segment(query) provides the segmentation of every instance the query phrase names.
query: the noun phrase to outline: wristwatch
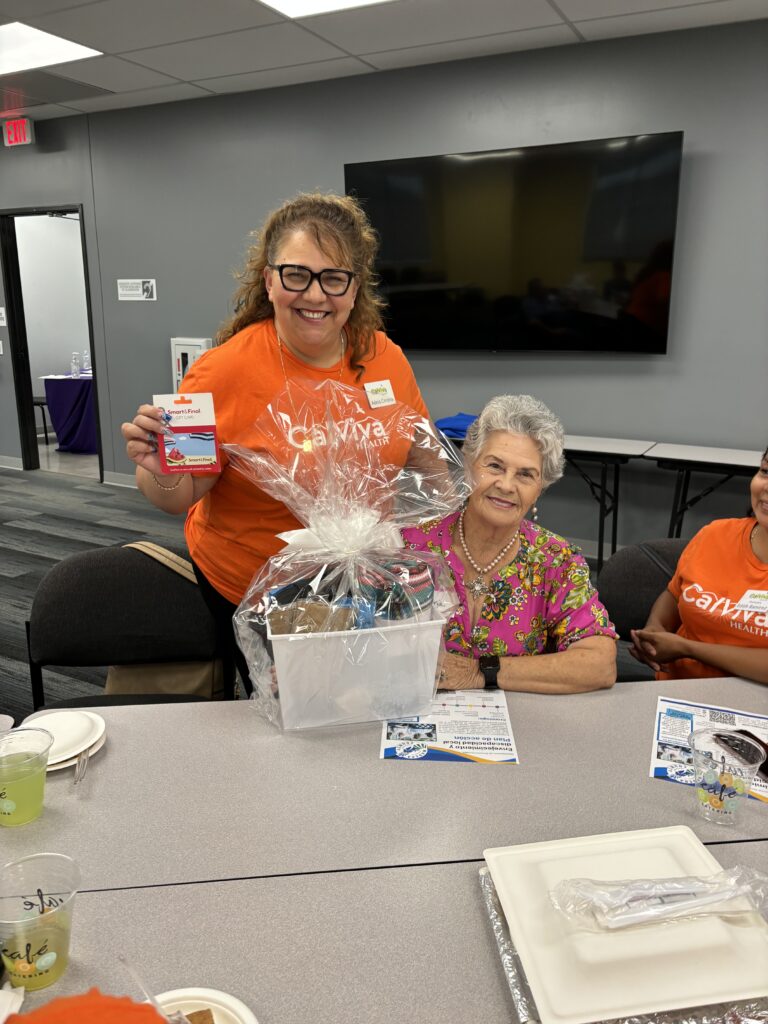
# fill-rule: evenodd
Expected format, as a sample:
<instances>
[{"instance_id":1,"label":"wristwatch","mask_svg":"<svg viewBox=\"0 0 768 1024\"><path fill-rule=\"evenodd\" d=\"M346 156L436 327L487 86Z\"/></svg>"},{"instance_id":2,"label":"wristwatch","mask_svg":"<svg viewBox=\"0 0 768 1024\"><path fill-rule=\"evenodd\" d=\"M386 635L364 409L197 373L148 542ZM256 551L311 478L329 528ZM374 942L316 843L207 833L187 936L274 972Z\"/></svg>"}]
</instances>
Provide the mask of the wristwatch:
<instances>
[{"instance_id":1,"label":"wristwatch","mask_svg":"<svg viewBox=\"0 0 768 1024\"><path fill-rule=\"evenodd\" d=\"M498 687L498 673L500 669L500 661L498 655L483 655L478 660L478 667L484 678L486 687L491 688Z\"/></svg>"}]
</instances>

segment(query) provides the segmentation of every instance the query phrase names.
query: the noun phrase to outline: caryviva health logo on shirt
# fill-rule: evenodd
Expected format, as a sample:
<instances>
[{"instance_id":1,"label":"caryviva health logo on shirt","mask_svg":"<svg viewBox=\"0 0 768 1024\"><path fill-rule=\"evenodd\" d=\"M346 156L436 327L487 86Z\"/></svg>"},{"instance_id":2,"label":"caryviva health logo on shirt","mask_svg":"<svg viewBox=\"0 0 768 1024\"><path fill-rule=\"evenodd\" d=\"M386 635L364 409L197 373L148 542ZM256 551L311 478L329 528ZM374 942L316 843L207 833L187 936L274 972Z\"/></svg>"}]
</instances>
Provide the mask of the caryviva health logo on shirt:
<instances>
[{"instance_id":1,"label":"caryviva health logo on shirt","mask_svg":"<svg viewBox=\"0 0 768 1024\"><path fill-rule=\"evenodd\" d=\"M336 423L335 427L342 442L355 437L366 440L371 446L376 447L386 445L389 440L389 435L381 422L373 418L368 418L364 420L356 420L349 418ZM305 442L310 441L312 445L323 446L328 444L327 432L325 427L317 423L309 427L298 425L292 426L288 432L289 443L298 450L305 449Z\"/></svg>"},{"instance_id":2,"label":"caryviva health logo on shirt","mask_svg":"<svg viewBox=\"0 0 768 1024\"><path fill-rule=\"evenodd\" d=\"M732 628L760 635L768 636L768 613L761 613L738 607L739 602L731 600L712 591L707 591L700 585L696 583L690 583L681 591L681 598L707 614L716 617L727 620L728 625Z\"/></svg>"}]
</instances>

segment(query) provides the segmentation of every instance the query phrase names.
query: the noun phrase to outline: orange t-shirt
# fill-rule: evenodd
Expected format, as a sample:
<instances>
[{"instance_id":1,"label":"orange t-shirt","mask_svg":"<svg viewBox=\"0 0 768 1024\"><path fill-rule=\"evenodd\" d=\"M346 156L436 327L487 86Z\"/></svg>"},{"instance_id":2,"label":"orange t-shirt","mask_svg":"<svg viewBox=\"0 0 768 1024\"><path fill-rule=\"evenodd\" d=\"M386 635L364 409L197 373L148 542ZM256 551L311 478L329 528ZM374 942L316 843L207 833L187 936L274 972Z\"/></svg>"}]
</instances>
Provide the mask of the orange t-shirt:
<instances>
[{"instance_id":1,"label":"orange t-shirt","mask_svg":"<svg viewBox=\"0 0 768 1024\"><path fill-rule=\"evenodd\" d=\"M425 416L429 416L412 370L401 349L381 332L376 332L374 353L364 363L364 372L360 382L348 361L325 369L310 367L283 348L284 373L273 320L267 320L247 327L220 346L205 353L194 363L182 381L181 392L212 392L219 443L236 443L252 449L252 426L275 396L286 389L286 376L320 381L332 379L363 390L364 383L389 380L395 399ZM185 532L190 554L212 585L232 603L239 604L253 576L284 544L275 536L284 531L301 528L301 524L283 504L266 494L231 466L225 466L216 486L188 511Z\"/></svg>"},{"instance_id":2,"label":"orange t-shirt","mask_svg":"<svg viewBox=\"0 0 768 1024\"><path fill-rule=\"evenodd\" d=\"M95 988L84 994L68 997L59 997L39 1008L26 1012L22 1015L11 1015L6 1024L159 1024L162 1019L152 1006L145 1004L137 1004L128 998L104 995Z\"/></svg>"},{"instance_id":3,"label":"orange t-shirt","mask_svg":"<svg viewBox=\"0 0 768 1024\"><path fill-rule=\"evenodd\" d=\"M768 614L735 608L748 590L768 591L768 565L757 558L751 547L750 534L756 522L752 517L746 518L715 520L698 532L684 550L667 588L677 601L681 622L677 635L701 642L737 646L765 648L768 658ZM718 677L729 673L695 659L674 660L657 678Z\"/></svg>"}]
</instances>

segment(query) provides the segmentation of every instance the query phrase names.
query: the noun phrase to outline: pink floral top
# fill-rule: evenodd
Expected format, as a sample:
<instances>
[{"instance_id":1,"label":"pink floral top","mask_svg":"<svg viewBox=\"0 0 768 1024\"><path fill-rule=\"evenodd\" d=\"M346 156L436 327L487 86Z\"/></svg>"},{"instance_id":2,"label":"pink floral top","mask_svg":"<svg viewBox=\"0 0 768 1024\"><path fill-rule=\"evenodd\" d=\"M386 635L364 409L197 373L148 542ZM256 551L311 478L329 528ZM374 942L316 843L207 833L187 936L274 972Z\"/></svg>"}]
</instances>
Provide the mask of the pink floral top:
<instances>
[{"instance_id":1,"label":"pink floral top","mask_svg":"<svg viewBox=\"0 0 768 1024\"><path fill-rule=\"evenodd\" d=\"M582 555L564 539L527 520L521 525L519 551L513 561L498 568L491 582L491 593L486 596L474 630L470 625L470 615L461 562L454 551L451 529L458 517L458 511L445 519L402 530L406 548L426 550L442 555L449 568L460 605L446 625L444 639L446 650L476 658L484 654L511 656L562 652L576 641L599 635L616 638L617 634L590 580L588 567Z\"/></svg>"}]
</instances>

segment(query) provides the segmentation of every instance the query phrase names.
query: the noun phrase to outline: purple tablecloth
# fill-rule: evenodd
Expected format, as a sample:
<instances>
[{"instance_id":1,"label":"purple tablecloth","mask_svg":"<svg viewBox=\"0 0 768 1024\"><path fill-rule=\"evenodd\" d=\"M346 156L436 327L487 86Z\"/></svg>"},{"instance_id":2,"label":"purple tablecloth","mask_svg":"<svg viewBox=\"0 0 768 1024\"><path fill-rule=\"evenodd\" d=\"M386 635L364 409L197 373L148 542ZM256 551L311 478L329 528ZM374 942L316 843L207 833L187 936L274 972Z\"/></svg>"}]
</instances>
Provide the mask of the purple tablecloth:
<instances>
[{"instance_id":1,"label":"purple tablecloth","mask_svg":"<svg viewBox=\"0 0 768 1024\"><path fill-rule=\"evenodd\" d=\"M57 451L98 454L95 410L93 399L93 381L91 377L44 378L46 399L51 421L58 440Z\"/></svg>"}]
</instances>

